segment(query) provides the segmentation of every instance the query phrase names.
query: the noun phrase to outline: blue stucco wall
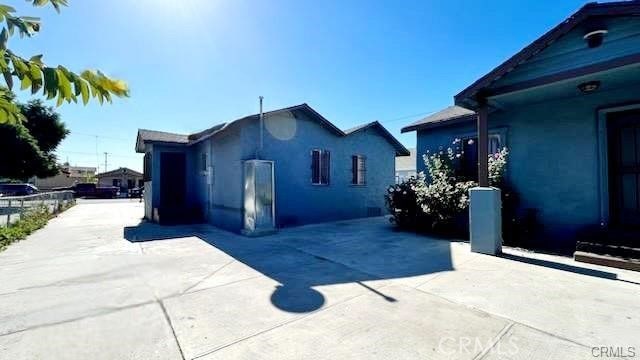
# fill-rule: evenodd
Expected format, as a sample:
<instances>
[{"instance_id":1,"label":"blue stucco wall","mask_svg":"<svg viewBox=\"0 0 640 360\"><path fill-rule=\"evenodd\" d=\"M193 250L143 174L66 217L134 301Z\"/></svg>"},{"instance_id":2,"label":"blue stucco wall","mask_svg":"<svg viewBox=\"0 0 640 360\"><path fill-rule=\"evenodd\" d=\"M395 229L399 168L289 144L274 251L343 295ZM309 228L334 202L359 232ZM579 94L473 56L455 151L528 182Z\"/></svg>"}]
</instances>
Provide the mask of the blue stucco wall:
<instances>
[{"instance_id":1,"label":"blue stucco wall","mask_svg":"<svg viewBox=\"0 0 640 360\"><path fill-rule=\"evenodd\" d=\"M539 209L539 222L544 225L540 241L562 246L575 240L575 233L583 227L600 223L599 153L598 146L598 109L624 103L640 102L640 86L636 85L625 88L546 101L535 104L522 104L493 112L489 116L489 132L499 129L506 132L506 145L510 149L507 177L521 198L521 207ZM476 131L475 123L445 127L417 132L418 170L425 169L421 158L427 149L435 150L440 146L448 146L455 137Z\"/></svg>"},{"instance_id":2,"label":"blue stucco wall","mask_svg":"<svg viewBox=\"0 0 640 360\"><path fill-rule=\"evenodd\" d=\"M339 137L300 112L293 116L273 116L265 120L264 143L261 158L275 161L276 222L279 227L368 216L374 208L385 213L384 198L386 187L395 182L395 149L374 129L363 131L347 137ZM228 230L239 231L243 226L243 160L254 159L259 149L259 122L246 121L234 124L211 138L189 147L187 168L188 198L191 204L199 206L208 222ZM331 152L330 184L326 186L311 185L311 150L316 148L325 149ZM367 157L367 184L363 186L351 185L351 155L363 155ZM208 152L214 175L212 185L207 185L207 175L201 171L200 157L203 152Z\"/></svg>"},{"instance_id":3,"label":"blue stucco wall","mask_svg":"<svg viewBox=\"0 0 640 360\"><path fill-rule=\"evenodd\" d=\"M295 119L267 118L265 122L264 148L262 154L264 158L275 162L276 216L278 226L286 226L367 216L373 208L385 213L384 196L386 188L395 182L395 149L376 130L371 129L344 137L339 137L314 121L309 119L302 113L297 113ZM311 185L311 153L313 149L330 150L330 185ZM351 185L351 155L366 155L366 186ZM253 126L247 136L249 144L255 144L257 126ZM248 151L245 155L252 154L254 147L247 147Z\"/></svg>"},{"instance_id":4,"label":"blue stucco wall","mask_svg":"<svg viewBox=\"0 0 640 360\"><path fill-rule=\"evenodd\" d=\"M199 208L204 220L217 226L231 230L240 229L242 217L242 161L239 129L235 127L226 131L223 135L210 138L189 147L191 162L188 173L190 187L189 191L191 202ZM202 164L202 154L207 154L207 168L212 167L212 170L203 171Z\"/></svg>"}]
</instances>

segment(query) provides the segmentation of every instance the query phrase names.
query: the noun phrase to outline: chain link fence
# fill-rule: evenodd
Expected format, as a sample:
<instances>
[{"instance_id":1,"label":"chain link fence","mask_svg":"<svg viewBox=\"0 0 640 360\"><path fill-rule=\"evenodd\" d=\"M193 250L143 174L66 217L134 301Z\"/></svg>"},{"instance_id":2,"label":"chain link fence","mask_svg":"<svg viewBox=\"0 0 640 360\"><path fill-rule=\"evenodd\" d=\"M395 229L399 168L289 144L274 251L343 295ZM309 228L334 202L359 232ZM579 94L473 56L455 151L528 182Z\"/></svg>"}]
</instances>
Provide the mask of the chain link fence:
<instances>
[{"instance_id":1,"label":"chain link fence","mask_svg":"<svg viewBox=\"0 0 640 360\"><path fill-rule=\"evenodd\" d=\"M27 213L32 210L37 209L44 208L50 213L57 213L62 209L75 202L73 191L56 191L24 196L18 196L0 197L0 228L14 223L20 219L22 215Z\"/></svg>"}]
</instances>

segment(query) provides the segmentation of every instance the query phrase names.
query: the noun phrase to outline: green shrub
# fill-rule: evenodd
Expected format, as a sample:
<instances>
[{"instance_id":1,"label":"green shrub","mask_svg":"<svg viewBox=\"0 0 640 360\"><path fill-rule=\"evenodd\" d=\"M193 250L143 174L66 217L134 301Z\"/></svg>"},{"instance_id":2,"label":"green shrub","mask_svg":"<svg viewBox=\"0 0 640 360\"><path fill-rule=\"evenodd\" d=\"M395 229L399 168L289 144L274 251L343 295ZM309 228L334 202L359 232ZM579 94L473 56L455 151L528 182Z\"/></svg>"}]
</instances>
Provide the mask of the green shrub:
<instances>
[{"instance_id":1,"label":"green shrub","mask_svg":"<svg viewBox=\"0 0 640 360\"><path fill-rule=\"evenodd\" d=\"M394 186L389 187L385 196L386 204L392 215L391 221L398 226L404 228L416 228L427 219L423 219L424 214L419 204L417 193L423 194L425 192L424 188L426 184L424 180L424 174L420 173L415 177L411 177L407 180Z\"/></svg>"},{"instance_id":2,"label":"green shrub","mask_svg":"<svg viewBox=\"0 0 640 360\"><path fill-rule=\"evenodd\" d=\"M33 232L45 226L50 218L54 217L54 214L49 214L44 206L32 210L22 215L22 217L17 222L5 227L0 227L0 251L4 250L9 245L14 242L24 239ZM64 211L72 205L61 207L60 211Z\"/></svg>"}]
</instances>

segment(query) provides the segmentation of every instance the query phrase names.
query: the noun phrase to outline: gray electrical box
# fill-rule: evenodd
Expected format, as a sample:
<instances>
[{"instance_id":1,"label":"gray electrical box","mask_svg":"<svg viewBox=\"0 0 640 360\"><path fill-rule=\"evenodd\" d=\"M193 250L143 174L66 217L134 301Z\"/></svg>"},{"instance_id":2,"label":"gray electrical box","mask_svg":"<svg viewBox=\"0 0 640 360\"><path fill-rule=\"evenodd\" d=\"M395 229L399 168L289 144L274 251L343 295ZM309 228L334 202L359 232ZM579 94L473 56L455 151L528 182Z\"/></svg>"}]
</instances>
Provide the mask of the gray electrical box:
<instances>
[{"instance_id":1,"label":"gray electrical box","mask_svg":"<svg viewBox=\"0 0 640 360\"><path fill-rule=\"evenodd\" d=\"M275 232L275 198L274 175L274 165L273 161L263 160L245 160L244 165L244 225L243 234L251 236L256 236L268 234Z\"/></svg>"}]
</instances>

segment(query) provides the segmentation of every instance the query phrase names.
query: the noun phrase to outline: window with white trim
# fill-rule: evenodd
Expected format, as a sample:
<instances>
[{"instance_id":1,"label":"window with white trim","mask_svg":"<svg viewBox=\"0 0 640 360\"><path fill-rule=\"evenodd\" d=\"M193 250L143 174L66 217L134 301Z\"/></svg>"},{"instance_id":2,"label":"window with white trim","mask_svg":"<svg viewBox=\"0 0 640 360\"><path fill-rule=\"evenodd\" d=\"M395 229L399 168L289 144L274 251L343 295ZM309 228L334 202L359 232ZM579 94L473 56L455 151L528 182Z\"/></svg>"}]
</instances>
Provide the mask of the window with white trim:
<instances>
[{"instance_id":1,"label":"window with white trim","mask_svg":"<svg viewBox=\"0 0 640 360\"><path fill-rule=\"evenodd\" d=\"M327 150L315 149L311 151L311 180L312 184L317 185L328 185L330 180L330 152Z\"/></svg>"},{"instance_id":2,"label":"window with white trim","mask_svg":"<svg viewBox=\"0 0 640 360\"><path fill-rule=\"evenodd\" d=\"M352 178L351 185L366 185L366 157L362 155L354 155L351 157L352 169Z\"/></svg>"}]
</instances>

